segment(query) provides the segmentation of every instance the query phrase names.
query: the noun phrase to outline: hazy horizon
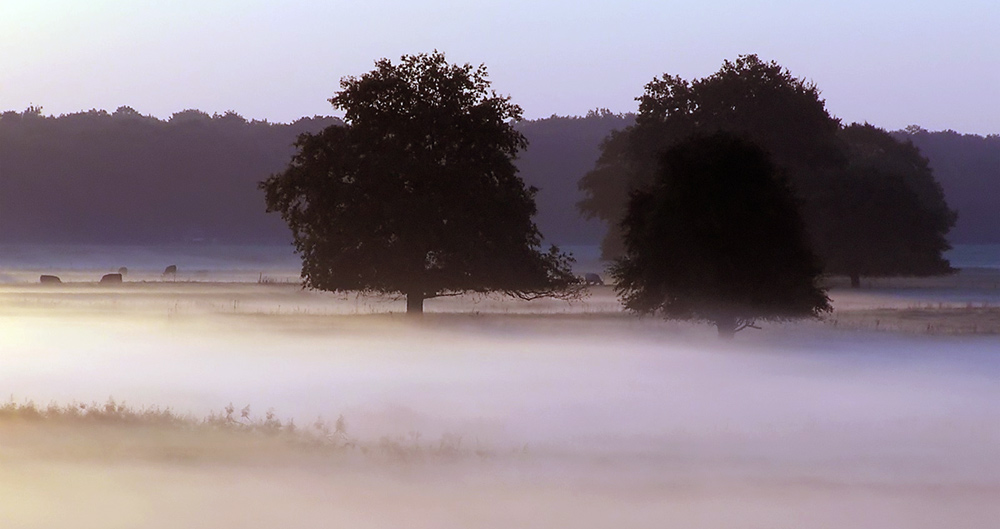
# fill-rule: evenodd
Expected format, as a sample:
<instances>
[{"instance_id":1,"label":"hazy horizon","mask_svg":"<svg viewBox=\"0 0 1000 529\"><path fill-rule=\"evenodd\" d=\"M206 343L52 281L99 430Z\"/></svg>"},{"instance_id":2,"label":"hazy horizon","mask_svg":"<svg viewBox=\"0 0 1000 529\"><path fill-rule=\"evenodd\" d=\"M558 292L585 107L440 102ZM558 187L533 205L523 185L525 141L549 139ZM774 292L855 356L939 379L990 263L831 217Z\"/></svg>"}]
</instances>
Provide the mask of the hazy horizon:
<instances>
[{"instance_id":1,"label":"hazy horizon","mask_svg":"<svg viewBox=\"0 0 1000 529\"><path fill-rule=\"evenodd\" d=\"M329 112L325 114L304 115L284 121L278 121L244 115L232 109L221 112L211 112L198 108L184 108L162 115L156 115L149 113L145 113L129 105L121 105L111 108L90 108L58 113L51 112L43 106L30 103L28 107L18 109L8 108L0 108L0 113L7 112L23 113L33 106L40 108L42 116L55 118L70 115L92 112L106 112L111 115L120 107L130 107L144 117L151 117L168 123L174 114L192 111L202 112L211 117L222 116L230 112L234 112L249 122L264 122L279 125L289 125L303 119L343 118L342 112ZM522 120L534 122L550 119L565 119L584 118L592 112L608 111L615 115L625 117L636 114L637 110L617 112L605 107L595 107L578 114L552 114L535 117L526 117ZM919 123L912 123L896 129L885 128L891 132L901 131L911 126L916 126L928 132L953 132L963 135L986 137L999 136L1000 132L988 133L980 133L957 130L953 128L930 129ZM861 121L866 123L870 121Z\"/></svg>"},{"instance_id":2,"label":"hazy horizon","mask_svg":"<svg viewBox=\"0 0 1000 529\"><path fill-rule=\"evenodd\" d=\"M332 114L328 100L338 88L341 77L366 73L378 58L441 50L453 62L486 63L496 90L524 107L526 119L580 115L599 107L620 113L636 111L635 98L651 78L667 72L689 79L710 75L727 59L751 52L789 68L793 75L816 82L832 114L847 122L868 122L893 131L915 124L930 130L949 130L984 135L1000 133L1000 108L991 101L1000 77L994 50L1000 49L1000 36L993 29L1000 21L1000 4L978 0L948 4L914 3L892 0L875 5L855 1L804 5L786 0L750 6L726 0L682 6L635 0L612 5L520 2L476 6L441 0L400 4L389 0L348 6L318 4L304 0L282 3L220 1L207 4L186 1L149 5L113 0L79 3L62 0L4 2L0 10L0 108L18 111L34 104L55 115L127 105L144 114L165 118L181 109L200 109L211 114L232 110L249 119L288 122L300 117Z\"/></svg>"}]
</instances>

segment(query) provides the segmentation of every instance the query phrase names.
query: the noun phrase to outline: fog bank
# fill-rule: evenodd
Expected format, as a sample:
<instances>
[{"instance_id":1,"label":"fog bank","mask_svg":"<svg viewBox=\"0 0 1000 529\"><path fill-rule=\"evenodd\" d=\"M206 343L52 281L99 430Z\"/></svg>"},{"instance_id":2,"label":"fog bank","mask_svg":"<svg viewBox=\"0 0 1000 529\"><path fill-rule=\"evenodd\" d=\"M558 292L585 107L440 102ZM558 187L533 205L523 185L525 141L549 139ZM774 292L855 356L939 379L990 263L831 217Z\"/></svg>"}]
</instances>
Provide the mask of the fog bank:
<instances>
[{"instance_id":1,"label":"fog bank","mask_svg":"<svg viewBox=\"0 0 1000 529\"><path fill-rule=\"evenodd\" d=\"M13 500L0 511L16 527L135 527L257 527L321 525L360 527L648 527L797 526L820 527L989 527L999 513L995 501L1000 489L1000 341L996 336L950 337L847 331L820 324L769 326L720 343L711 328L621 316L606 289L581 303L545 302L536 305L478 298L440 300L439 308L462 308L462 314L427 314L419 324L399 314L368 314L371 303L386 311L403 302L331 296L278 285L127 285L117 292L79 285L47 290L37 286L7 286L0 295L0 388L17 400L56 402L122 400L134 406L160 405L202 416L232 403L259 416L269 409L300 424L344 415L351 435L376 445L384 437L433 447L444 437L489 456L401 463L305 456L299 461L261 454L218 460L191 447L182 460L140 457L95 460L70 456L55 459L24 441L24 449L0 453L9 464L0 473L0 491ZM54 498L67 499L59 512L41 508Z\"/></svg>"}]
</instances>

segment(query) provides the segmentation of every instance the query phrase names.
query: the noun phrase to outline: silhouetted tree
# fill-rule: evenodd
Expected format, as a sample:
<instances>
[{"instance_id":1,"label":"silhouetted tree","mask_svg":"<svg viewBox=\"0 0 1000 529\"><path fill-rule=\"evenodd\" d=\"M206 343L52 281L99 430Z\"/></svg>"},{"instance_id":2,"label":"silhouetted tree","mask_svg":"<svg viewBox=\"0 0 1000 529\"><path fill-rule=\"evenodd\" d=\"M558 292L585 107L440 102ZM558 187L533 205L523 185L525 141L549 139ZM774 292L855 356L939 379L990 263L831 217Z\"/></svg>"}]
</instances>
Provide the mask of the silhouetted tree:
<instances>
[{"instance_id":1,"label":"silhouetted tree","mask_svg":"<svg viewBox=\"0 0 1000 529\"><path fill-rule=\"evenodd\" d=\"M637 99L640 103L635 125L609 135L602 144L602 153L593 169L580 180L579 187L588 195L577 205L586 218L601 218L610 226L601 251L607 259L622 254L621 233L617 227L624 214L629 192L652 182L657 171L659 156L665 149L695 133L709 134L721 130L734 132L746 136L771 153L774 162L786 171L793 184L804 198L808 198L814 174L842 166L843 156L837 136L839 122L828 114L818 89L811 83L794 77L775 62L764 62L755 55L743 55L733 62L725 61L719 71L710 76L690 82L675 76L665 75L648 83L642 96Z\"/></svg>"},{"instance_id":2,"label":"silhouetted tree","mask_svg":"<svg viewBox=\"0 0 1000 529\"><path fill-rule=\"evenodd\" d=\"M668 319L704 320L715 324L721 337L727 338L758 320L786 320L816 316L831 309L824 290L817 285L821 270L807 242L802 220L787 181L762 148L731 133L718 132L709 136L695 136L674 145L662 156L655 183L632 193L622 225L626 255L618 259L610 272L617 282L615 287L627 310L643 313L657 313Z\"/></svg>"},{"instance_id":3,"label":"silhouetted tree","mask_svg":"<svg viewBox=\"0 0 1000 529\"><path fill-rule=\"evenodd\" d=\"M521 108L491 90L485 66L449 65L442 53L403 56L398 64L382 58L370 73L341 80L341 90L329 101L344 112L346 125L327 128L319 134L301 136L289 168L261 183L269 211L279 212L290 227L303 262L302 275L308 287L336 291L353 290L405 294L408 313L421 313L424 299L459 292L500 292L525 298L564 293L575 280L569 269L570 258L553 247L546 253L540 252L541 236L531 218L535 213L534 188L526 188L512 160L526 145L525 139L510 123L521 119Z\"/></svg>"},{"instance_id":4,"label":"silhouetted tree","mask_svg":"<svg viewBox=\"0 0 1000 529\"><path fill-rule=\"evenodd\" d=\"M844 172L830 175L819 188L810 214L836 220L837 222L814 223L824 229L815 236L817 250L824 260L826 273L849 275L852 287L860 286L860 277L941 275L953 271L942 253L950 248L945 236L955 223L956 215L947 205L941 187L935 179L927 161L910 142L900 142L884 130L871 125L852 124L839 133L847 148L848 166Z\"/></svg>"}]
</instances>

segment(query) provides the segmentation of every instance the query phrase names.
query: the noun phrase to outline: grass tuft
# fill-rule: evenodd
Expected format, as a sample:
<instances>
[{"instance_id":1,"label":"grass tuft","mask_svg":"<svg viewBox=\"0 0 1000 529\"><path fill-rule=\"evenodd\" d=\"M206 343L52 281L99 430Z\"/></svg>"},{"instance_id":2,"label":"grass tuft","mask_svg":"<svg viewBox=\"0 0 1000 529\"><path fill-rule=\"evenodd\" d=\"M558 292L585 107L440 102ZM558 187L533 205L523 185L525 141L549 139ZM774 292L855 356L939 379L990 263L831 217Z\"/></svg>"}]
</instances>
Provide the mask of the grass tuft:
<instances>
[{"instance_id":1,"label":"grass tuft","mask_svg":"<svg viewBox=\"0 0 1000 529\"><path fill-rule=\"evenodd\" d=\"M85 436L104 435L99 432L110 432L119 442L132 438L134 443L156 443L156 437L165 442L197 445L199 440L216 439L219 433L234 441L245 440L253 443L255 438L273 447L275 442L287 447L332 453L357 454L369 459L388 462L405 463L435 460L455 460L471 456L486 460L495 454L490 450L481 446L466 448L458 435L444 434L438 442L422 442L420 432L411 432L406 436L386 436L374 441L363 442L349 434L347 422L341 415L333 423L320 417L305 426L297 425L293 419L283 421L272 408L260 415L254 413L249 405L239 409L231 403L219 411L200 418L190 414L180 414L168 407L135 407L111 398L104 402L39 405L30 400L18 402L12 398L0 406L0 440L22 426L59 428L43 435L48 438L59 437L51 432L75 432Z\"/></svg>"}]
</instances>

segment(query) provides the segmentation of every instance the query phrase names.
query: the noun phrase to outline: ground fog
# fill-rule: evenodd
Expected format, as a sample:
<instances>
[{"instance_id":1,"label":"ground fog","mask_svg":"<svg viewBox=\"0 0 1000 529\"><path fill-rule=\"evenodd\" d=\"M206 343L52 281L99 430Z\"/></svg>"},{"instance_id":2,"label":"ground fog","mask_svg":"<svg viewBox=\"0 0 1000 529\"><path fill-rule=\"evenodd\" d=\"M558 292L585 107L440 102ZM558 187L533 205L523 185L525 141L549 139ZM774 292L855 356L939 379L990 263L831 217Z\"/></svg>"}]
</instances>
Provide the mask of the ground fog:
<instances>
[{"instance_id":1,"label":"ground fog","mask_svg":"<svg viewBox=\"0 0 1000 529\"><path fill-rule=\"evenodd\" d=\"M150 282L108 288L76 283L54 288L22 283L0 286L0 388L18 403L124 402L137 409L160 406L198 419L233 404L235 421L262 421L268 411L305 429L320 416L330 423L343 416L344 436L332 447L311 448L256 434L210 433L181 426L32 421L17 417L0 420L0 519L5 527L305 527L310 526L377 527L993 527L1000 509L1000 340L994 335L948 336L846 329L827 323L768 325L723 343L706 327L622 316L609 289L599 288L583 302L515 302L490 298L453 298L428 301L428 313L419 323L396 313L403 301L305 292L289 284ZM846 293L845 303L862 303L865 297Z\"/></svg>"}]
</instances>

